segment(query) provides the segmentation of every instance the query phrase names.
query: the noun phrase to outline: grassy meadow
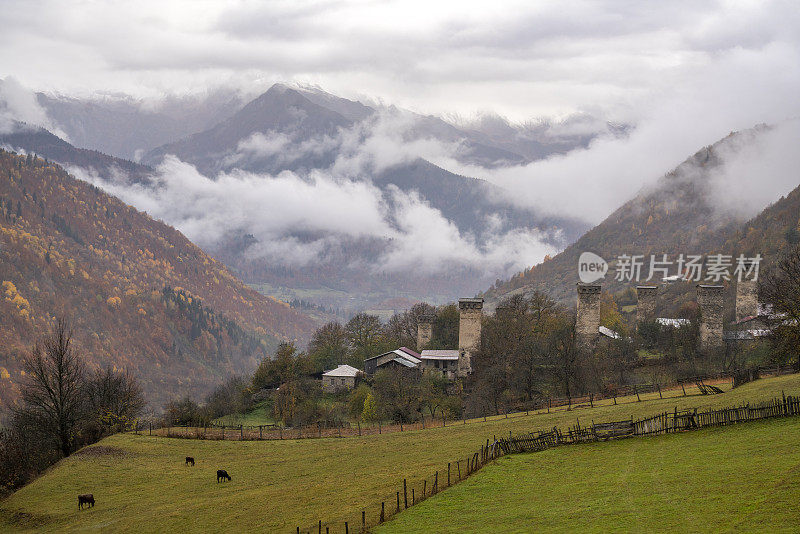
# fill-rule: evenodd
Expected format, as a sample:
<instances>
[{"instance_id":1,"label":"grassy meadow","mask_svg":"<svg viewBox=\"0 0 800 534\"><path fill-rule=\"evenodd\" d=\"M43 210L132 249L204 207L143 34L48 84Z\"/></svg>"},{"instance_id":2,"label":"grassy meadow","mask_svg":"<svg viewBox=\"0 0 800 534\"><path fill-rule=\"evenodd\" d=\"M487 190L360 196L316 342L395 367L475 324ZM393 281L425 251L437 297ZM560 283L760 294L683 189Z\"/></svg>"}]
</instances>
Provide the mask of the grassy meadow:
<instances>
[{"instance_id":1,"label":"grassy meadow","mask_svg":"<svg viewBox=\"0 0 800 534\"><path fill-rule=\"evenodd\" d=\"M504 457L467 480L404 512L375 531L381 534L401 533L526 532L798 532L800 523L800 418L771 420L690 432L550 449L542 452Z\"/></svg>"},{"instance_id":2,"label":"grassy meadow","mask_svg":"<svg viewBox=\"0 0 800 534\"><path fill-rule=\"evenodd\" d=\"M0 503L0 531L83 532L246 531L293 532L298 525L306 529L321 519L332 526L331 532L343 531L343 522L360 525L361 509L366 509L370 522L376 520L382 499L390 509L405 476L414 487L436 470L445 471L448 462L466 458L493 436L575 424L576 418L586 423L646 416L675 408L723 406L772 398L782 394L800 394L800 374L760 380L720 395L659 398L656 392L637 402L635 397L618 399L619 405L608 404L558 411L461 423L426 430L359 437L252 442L183 440L130 434L115 435L62 461L38 479ZM615 458L610 456L596 462L620 477L647 477L632 457ZM77 512L77 494L92 492L98 503L93 509ZM232 475L232 482L216 484L214 472L221 467ZM560 475L566 485L573 470L567 461ZM183 466L186 455L196 457L195 468ZM554 455L577 453L562 448L546 453ZM586 451L604 451L602 447L587 446ZM644 444L658 442L651 440L635 440ZM460 490L459 485L441 495ZM664 392L665 397L683 392Z\"/></svg>"}]
</instances>

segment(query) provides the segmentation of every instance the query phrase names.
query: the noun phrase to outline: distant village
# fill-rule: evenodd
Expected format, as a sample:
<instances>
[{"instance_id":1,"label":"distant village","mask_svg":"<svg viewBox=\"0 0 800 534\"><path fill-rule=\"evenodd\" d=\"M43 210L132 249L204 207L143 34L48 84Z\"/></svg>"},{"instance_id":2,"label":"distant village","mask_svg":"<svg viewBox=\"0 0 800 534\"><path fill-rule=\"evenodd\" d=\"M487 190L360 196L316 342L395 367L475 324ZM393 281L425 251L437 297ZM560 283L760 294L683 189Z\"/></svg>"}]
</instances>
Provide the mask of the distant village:
<instances>
[{"instance_id":1,"label":"distant village","mask_svg":"<svg viewBox=\"0 0 800 534\"><path fill-rule=\"evenodd\" d=\"M425 349L432 337L435 314L418 315L417 342L418 352L404 346L366 359L362 370L346 364L322 373L323 388L327 391L354 388L359 377L372 377L380 369L413 369L423 373L436 373L450 380L468 377L473 372L472 355L480 343L483 318L484 298L463 298L458 301L459 316L458 347L451 349ZM735 320L725 328L723 319L724 311L723 299L724 285L696 284L696 299L699 309L699 330L698 351L703 354L722 351L731 345L766 337L772 332L767 319L771 317L769 309L758 302L757 280L745 279L736 282ZM577 344L584 350L592 351L601 339L621 340L623 335L600 324L600 307L601 285L577 283L577 298L575 332ZM636 325L650 321L663 328L677 328L689 325L690 320L685 318L656 317L654 313L659 293L659 285L638 285L636 289ZM504 312L500 305L495 311L495 316Z\"/></svg>"}]
</instances>

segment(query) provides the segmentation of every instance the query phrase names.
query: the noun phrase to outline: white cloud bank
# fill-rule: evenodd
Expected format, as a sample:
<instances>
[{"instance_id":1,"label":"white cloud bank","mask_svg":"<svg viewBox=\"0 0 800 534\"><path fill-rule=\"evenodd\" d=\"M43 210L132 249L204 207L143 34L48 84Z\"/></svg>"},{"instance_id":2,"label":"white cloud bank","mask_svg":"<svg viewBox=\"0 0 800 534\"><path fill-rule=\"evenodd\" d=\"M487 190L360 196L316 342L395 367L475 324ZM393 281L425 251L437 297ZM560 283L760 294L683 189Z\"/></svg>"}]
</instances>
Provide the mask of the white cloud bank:
<instances>
[{"instance_id":1,"label":"white cloud bank","mask_svg":"<svg viewBox=\"0 0 800 534\"><path fill-rule=\"evenodd\" d=\"M287 171L274 176L261 175L238 171L223 173L212 179L202 175L192 166L170 155L157 169L154 188L141 185L126 185L122 179L111 184L79 168L69 169L74 174L179 229L190 239L201 246L215 247L232 232L248 232L259 241L249 253L267 259L272 264L299 266L325 261L326 255L340 254L344 239L377 239L386 245L383 252L371 267L377 271L400 271L412 269L426 273L442 273L457 267L470 267L491 276L508 274L541 260L544 255L554 253L554 248L544 242L545 234L534 230L499 232L480 242L474 235L461 233L455 225L415 193L407 194L396 188L390 188L388 198L370 182L336 178L319 170L303 176Z\"/></svg>"}]
</instances>

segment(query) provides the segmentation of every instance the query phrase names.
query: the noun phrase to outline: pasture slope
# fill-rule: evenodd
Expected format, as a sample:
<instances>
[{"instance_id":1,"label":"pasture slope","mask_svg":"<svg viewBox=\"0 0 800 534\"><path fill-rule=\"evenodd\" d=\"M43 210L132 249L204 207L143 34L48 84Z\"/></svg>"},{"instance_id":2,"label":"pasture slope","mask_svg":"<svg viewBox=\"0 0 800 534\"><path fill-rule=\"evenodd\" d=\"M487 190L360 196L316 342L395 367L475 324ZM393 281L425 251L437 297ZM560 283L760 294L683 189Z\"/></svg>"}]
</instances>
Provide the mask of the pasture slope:
<instances>
[{"instance_id":1,"label":"pasture slope","mask_svg":"<svg viewBox=\"0 0 800 534\"><path fill-rule=\"evenodd\" d=\"M705 429L699 431L596 443L504 457L461 484L449 489L402 513L376 530L378 534L493 532L516 533L543 532L797 532L800 525L800 419L795 417Z\"/></svg>"},{"instance_id":2,"label":"pasture slope","mask_svg":"<svg viewBox=\"0 0 800 534\"><path fill-rule=\"evenodd\" d=\"M362 508L376 520L381 500L391 504L405 477L411 483L445 470L448 462L468 456L491 436L573 425L577 417L586 422L642 417L681 407L718 407L773 398L785 391L787 395L800 395L800 374L760 380L720 395L664 398L618 399L621 404L495 419L426 430L340 439L336 438L253 442L184 440L127 434L113 436L64 460L35 481L0 503L0 530L18 532L164 532L168 531L207 532L241 531L294 532L297 525L306 528L317 522L360 525ZM587 456L586 462L608 468L610 480L649 476L645 465L635 463L635 454L620 461L610 456ZM530 455L533 462L540 462L541 454L564 455L580 454L577 449L603 453L605 447L643 447L658 440L634 439L638 445L616 444L566 448ZM94 508L78 513L77 494L93 493L98 502ZM569 485L576 472L570 462L563 461L563 471L553 473ZM215 473L220 467L231 473L232 482L216 484ZM717 488L718 480L700 480L698 491ZM195 468L183 466L186 455L196 458ZM508 463L524 463L523 457L514 457ZM674 439L699 440L687 434ZM729 432L733 435L745 429L744 425ZM458 486L441 494L461 491ZM757 454L750 454L752 461L760 461ZM584 479L582 487L594 484Z\"/></svg>"}]
</instances>

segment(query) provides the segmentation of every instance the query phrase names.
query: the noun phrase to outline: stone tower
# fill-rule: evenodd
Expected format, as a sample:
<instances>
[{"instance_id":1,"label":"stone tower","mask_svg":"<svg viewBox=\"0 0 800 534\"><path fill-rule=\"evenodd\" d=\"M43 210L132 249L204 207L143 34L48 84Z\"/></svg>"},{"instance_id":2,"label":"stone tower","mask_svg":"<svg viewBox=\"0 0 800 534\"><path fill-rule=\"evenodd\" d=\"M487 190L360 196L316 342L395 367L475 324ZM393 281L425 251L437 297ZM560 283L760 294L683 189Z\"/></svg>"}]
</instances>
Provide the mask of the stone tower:
<instances>
[{"instance_id":1,"label":"stone tower","mask_svg":"<svg viewBox=\"0 0 800 534\"><path fill-rule=\"evenodd\" d=\"M736 291L735 314L735 318L737 321L744 318L758 315L758 292L757 281L752 279L737 281ZM743 267L750 268L751 264L745 264Z\"/></svg>"},{"instance_id":2,"label":"stone tower","mask_svg":"<svg viewBox=\"0 0 800 534\"><path fill-rule=\"evenodd\" d=\"M459 322L459 354L458 376L465 376L472 372L471 359L472 354L479 345L481 333L482 311L484 300L481 298L463 298L459 300L460 321Z\"/></svg>"},{"instance_id":3,"label":"stone tower","mask_svg":"<svg viewBox=\"0 0 800 534\"><path fill-rule=\"evenodd\" d=\"M699 328L699 345L700 351L705 353L720 349L724 347L723 333L723 293L724 287L720 285L708 285L698 284L696 287L697 301L700 310L701 320Z\"/></svg>"},{"instance_id":4,"label":"stone tower","mask_svg":"<svg viewBox=\"0 0 800 534\"><path fill-rule=\"evenodd\" d=\"M600 323L600 301L601 285L579 284L577 286L577 298L576 339L579 346L586 347L592 347L597 339Z\"/></svg>"},{"instance_id":5,"label":"stone tower","mask_svg":"<svg viewBox=\"0 0 800 534\"><path fill-rule=\"evenodd\" d=\"M653 320L655 315L655 307L658 290L658 286L637 286L637 306L636 315L637 325L644 321Z\"/></svg>"},{"instance_id":6,"label":"stone tower","mask_svg":"<svg viewBox=\"0 0 800 534\"><path fill-rule=\"evenodd\" d=\"M417 350L420 351L432 340L433 325L436 316L432 314L420 314L417 319L418 323L417 328Z\"/></svg>"}]
</instances>

